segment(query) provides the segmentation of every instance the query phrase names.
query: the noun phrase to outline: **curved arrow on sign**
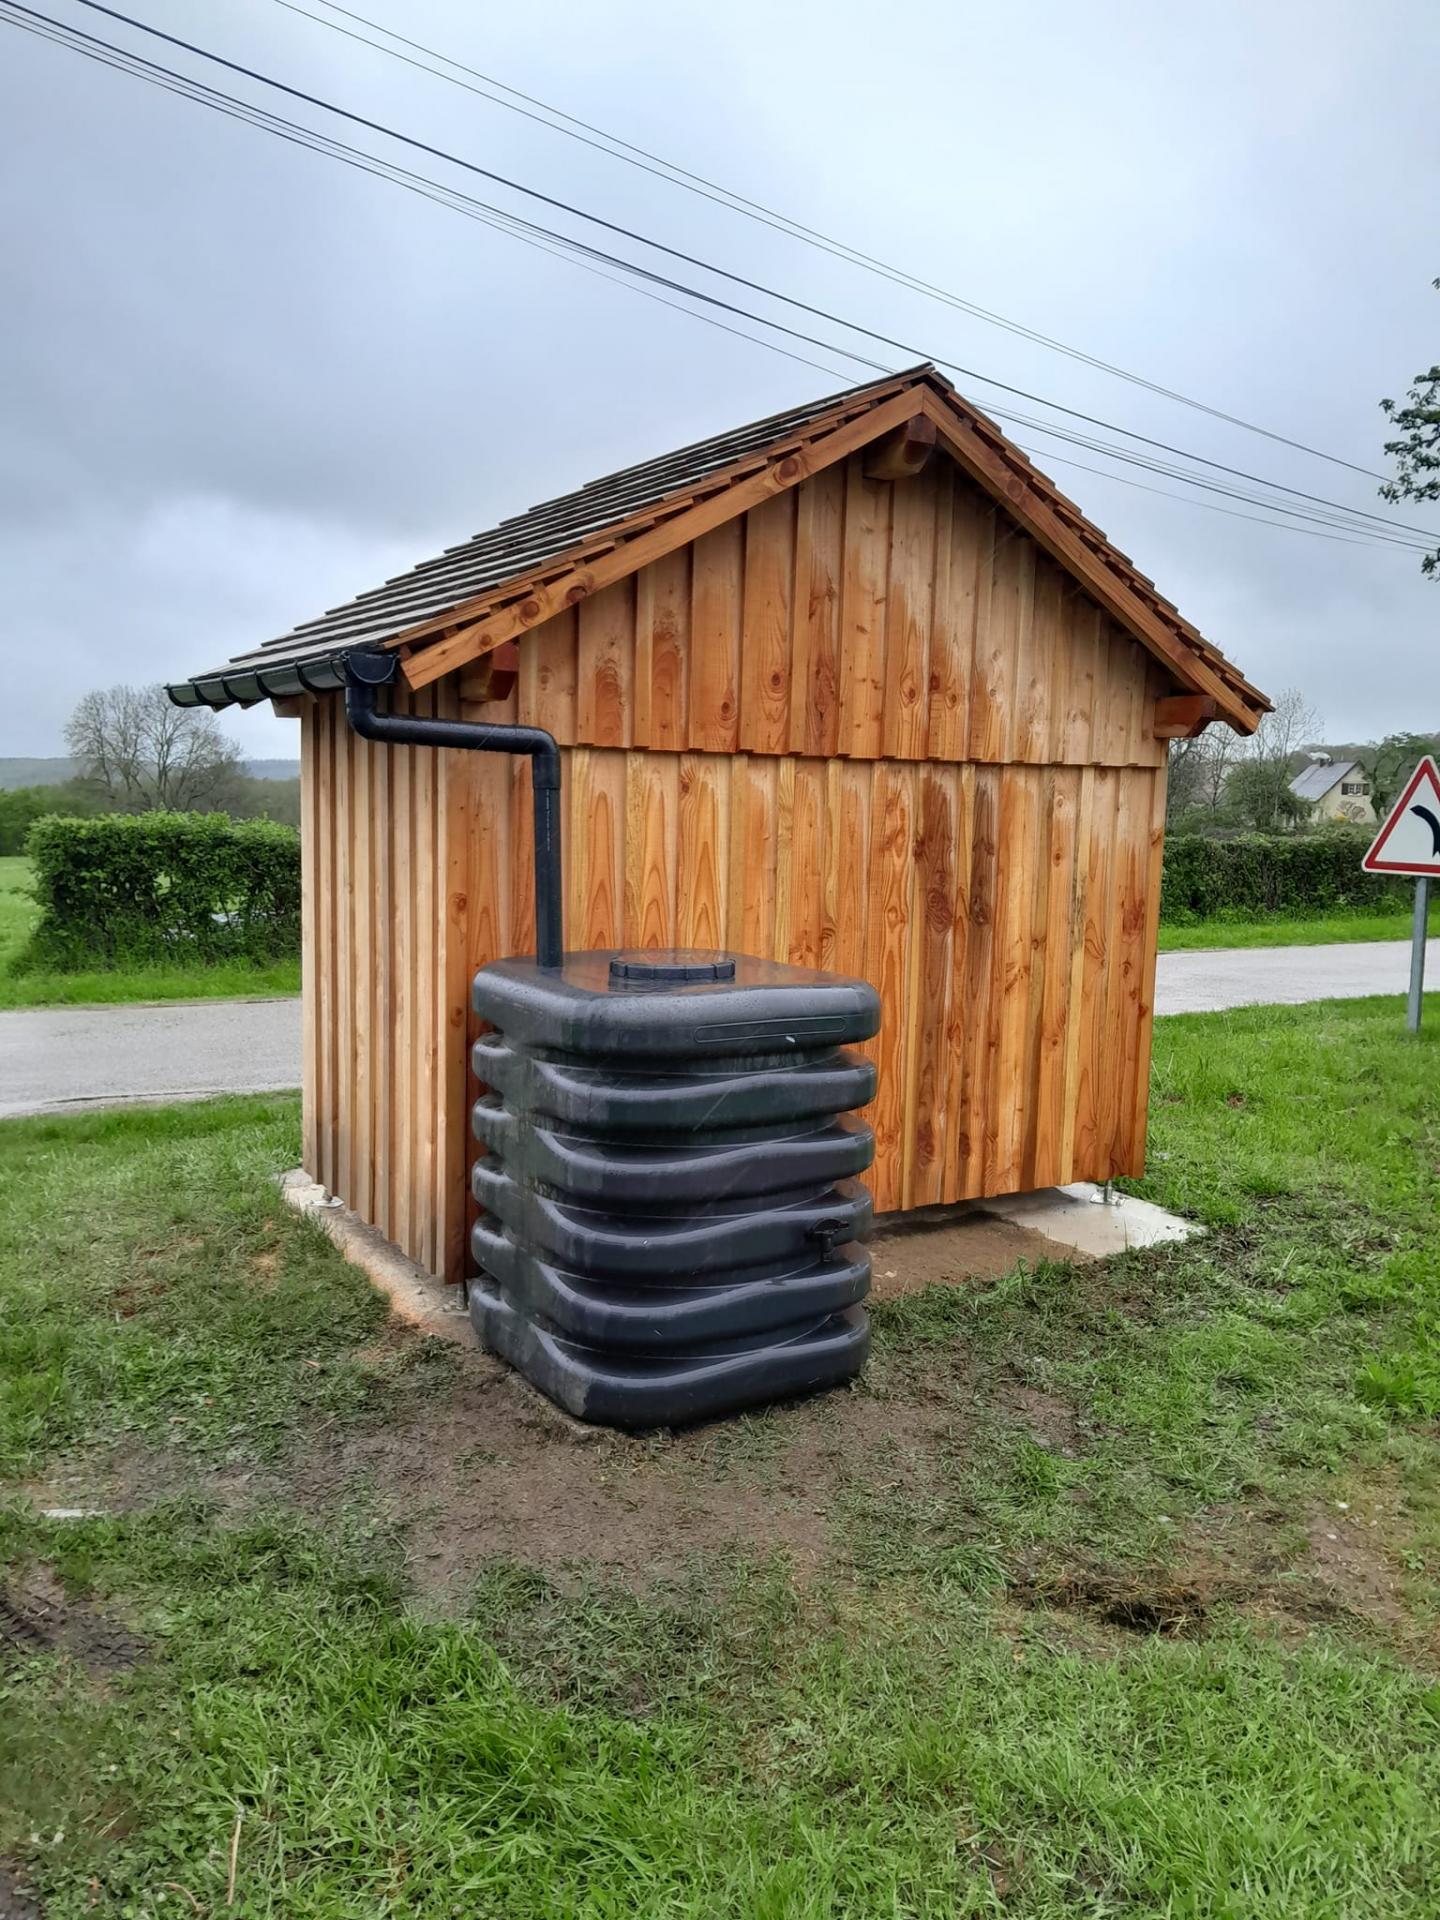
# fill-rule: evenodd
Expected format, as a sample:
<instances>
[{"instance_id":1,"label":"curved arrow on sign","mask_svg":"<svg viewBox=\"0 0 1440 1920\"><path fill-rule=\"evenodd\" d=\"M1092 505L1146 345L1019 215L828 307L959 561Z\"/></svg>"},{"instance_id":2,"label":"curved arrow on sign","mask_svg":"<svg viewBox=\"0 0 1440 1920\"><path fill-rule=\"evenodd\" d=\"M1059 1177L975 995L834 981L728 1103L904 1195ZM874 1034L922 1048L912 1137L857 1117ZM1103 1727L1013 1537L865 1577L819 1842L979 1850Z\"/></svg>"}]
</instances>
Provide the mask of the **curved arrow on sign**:
<instances>
[{"instance_id":1,"label":"curved arrow on sign","mask_svg":"<svg viewBox=\"0 0 1440 1920\"><path fill-rule=\"evenodd\" d=\"M1440 820L1431 808L1416 804L1411 806L1410 811L1420 817L1430 828L1433 842L1432 853L1440 859Z\"/></svg>"}]
</instances>

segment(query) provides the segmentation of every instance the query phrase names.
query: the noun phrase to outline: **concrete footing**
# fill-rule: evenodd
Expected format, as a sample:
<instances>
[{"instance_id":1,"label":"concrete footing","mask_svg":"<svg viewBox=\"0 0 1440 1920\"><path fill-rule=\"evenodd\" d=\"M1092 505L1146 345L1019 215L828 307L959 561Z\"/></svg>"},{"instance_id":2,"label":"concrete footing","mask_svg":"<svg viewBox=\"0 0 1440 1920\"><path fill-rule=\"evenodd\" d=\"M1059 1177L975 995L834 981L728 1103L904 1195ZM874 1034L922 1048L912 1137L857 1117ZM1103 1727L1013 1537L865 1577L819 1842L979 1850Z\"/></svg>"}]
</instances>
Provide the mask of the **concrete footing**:
<instances>
[{"instance_id":1,"label":"concrete footing","mask_svg":"<svg viewBox=\"0 0 1440 1920\"><path fill-rule=\"evenodd\" d=\"M1025 1194L988 1199L961 1210L937 1210L935 1219L894 1215L880 1222L874 1246L876 1298L912 1291L937 1279L973 1278L1005 1271L1021 1259L1061 1258L1068 1254L1096 1260L1131 1249L1187 1240L1205 1229L1149 1202L1083 1182ZM299 1168L280 1178L286 1203L316 1222L346 1259L359 1268L389 1300L395 1316L423 1333L466 1345L475 1344L460 1288L448 1286L402 1253ZM1027 1231L995 1246L982 1241L981 1215Z\"/></svg>"},{"instance_id":2,"label":"concrete footing","mask_svg":"<svg viewBox=\"0 0 1440 1920\"><path fill-rule=\"evenodd\" d=\"M1042 1233L1048 1238L1091 1258L1102 1258L1131 1249L1184 1241L1204 1233L1204 1228L1144 1200L1084 1182L982 1201L982 1210L1014 1224Z\"/></svg>"},{"instance_id":3,"label":"concrete footing","mask_svg":"<svg viewBox=\"0 0 1440 1920\"><path fill-rule=\"evenodd\" d=\"M468 1315L458 1286L449 1286L403 1254L376 1229L334 1198L303 1169L295 1169L281 1176L281 1189L288 1204L316 1222L346 1259L359 1268L389 1300L395 1316L426 1334L465 1344L474 1344Z\"/></svg>"}]
</instances>

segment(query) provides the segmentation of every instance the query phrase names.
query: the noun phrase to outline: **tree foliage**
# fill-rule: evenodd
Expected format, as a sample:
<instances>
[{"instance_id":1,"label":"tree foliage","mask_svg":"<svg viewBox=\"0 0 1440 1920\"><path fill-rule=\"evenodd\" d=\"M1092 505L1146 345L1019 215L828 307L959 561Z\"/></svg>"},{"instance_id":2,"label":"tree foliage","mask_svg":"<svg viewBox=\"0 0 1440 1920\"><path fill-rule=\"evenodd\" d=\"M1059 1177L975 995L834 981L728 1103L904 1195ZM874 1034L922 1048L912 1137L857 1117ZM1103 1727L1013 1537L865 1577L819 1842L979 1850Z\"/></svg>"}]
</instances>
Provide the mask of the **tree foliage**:
<instances>
[{"instance_id":1,"label":"tree foliage","mask_svg":"<svg viewBox=\"0 0 1440 1920\"><path fill-rule=\"evenodd\" d=\"M1396 477L1381 487L1381 496L1391 502L1414 501L1424 503L1440 502L1440 363L1417 374L1403 403L1386 397L1380 407L1397 431L1397 437L1385 443L1385 452L1396 461ZM1440 578L1440 546L1420 560L1423 573ZM1440 278L1433 283L1440 290Z\"/></svg>"},{"instance_id":2,"label":"tree foliage","mask_svg":"<svg viewBox=\"0 0 1440 1920\"><path fill-rule=\"evenodd\" d=\"M1301 825L1310 817L1310 803L1296 796L1291 787L1288 763L1247 759L1237 764L1230 777L1226 795L1228 807L1238 821L1260 833L1269 833Z\"/></svg>"},{"instance_id":3,"label":"tree foliage","mask_svg":"<svg viewBox=\"0 0 1440 1920\"><path fill-rule=\"evenodd\" d=\"M1297 822L1309 813L1305 803L1297 801L1290 788L1295 762L1305 745L1316 738L1320 730L1320 718L1299 689L1289 687L1276 696L1273 709L1262 718L1243 756L1248 772L1248 818L1257 829L1264 830Z\"/></svg>"},{"instance_id":4,"label":"tree foliage","mask_svg":"<svg viewBox=\"0 0 1440 1920\"><path fill-rule=\"evenodd\" d=\"M1171 741L1169 757L1169 782L1167 792L1167 820L1170 824L1189 818L1215 818L1223 807L1227 782L1237 760L1241 742L1227 726L1211 725L1194 738Z\"/></svg>"},{"instance_id":5,"label":"tree foliage","mask_svg":"<svg viewBox=\"0 0 1440 1920\"><path fill-rule=\"evenodd\" d=\"M38 819L51 815L79 815L94 812L93 804L70 783L60 785L20 787L0 790L0 856L23 855L30 829Z\"/></svg>"},{"instance_id":6,"label":"tree foliage","mask_svg":"<svg viewBox=\"0 0 1440 1920\"><path fill-rule=\"evenodd\" d=\"M298 778L285 780L244 775L237 781L235 792L222 809L236 819L266 819L297 828L300 823L300 783Z\"/></svg>"},{"instance_id":7,"label":"tree foliage","mask_svg":"<svg viewBox=\"0 0 1440 1920\"><path fill-rule=\"evenodd\" d=\"M1440 735L1403 732L1389 735L1361 758L1370 776L1375 814L1383 817L1393 805L1410 775L1422 758L1440 749Z\"/></svg>"},{"instance_id":8,"label":"tree foliage","mask_svg":"<svg viewBox=\"0 0 1440 1920\"><path fill-rule=\"evenodd\" d=\"M162 686L120 686L89 692L79 701L66 728L66 739L83 787L107 810L131 813L159 810L179 812L224 809L236 798L246 778L237 748L223 736L213 714L204 709L175 707Z\"/></svg>"},{"instance_id":9,"label":"tree foliage","mask_svg":"<svg viewBox=\"0 0 1440 1920\"><path fill-rule=\"evenodd\" d=\"M1303 748L1319 733L1319 719L1298 688L1282 691L1251 737L1242 740L1225 727L1213 725L1194 740L1171 743L1167 821L1173 827L1247 828L1264 834L1304 825L1311 808L1293 794L1290 784Z\"/></svg>"}]
</instances>

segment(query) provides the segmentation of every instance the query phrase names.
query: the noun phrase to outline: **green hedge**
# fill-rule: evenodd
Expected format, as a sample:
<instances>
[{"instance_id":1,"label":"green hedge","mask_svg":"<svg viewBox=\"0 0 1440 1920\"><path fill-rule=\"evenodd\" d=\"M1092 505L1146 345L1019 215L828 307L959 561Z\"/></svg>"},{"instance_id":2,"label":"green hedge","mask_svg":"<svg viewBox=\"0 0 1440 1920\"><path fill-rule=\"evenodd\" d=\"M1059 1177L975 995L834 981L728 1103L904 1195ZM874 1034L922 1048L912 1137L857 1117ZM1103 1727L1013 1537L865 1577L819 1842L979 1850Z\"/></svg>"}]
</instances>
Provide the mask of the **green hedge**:
<instances>
[{"instance_id":1,"label":"green hedge","mask_svg":"<svg viewBox=\"0 0 1440 1920\"><path fill-rule=\"evenodd\" d=\"M1167 835L1161 901L1161 918L1174 925L1212 918L1251 919L1268 915L1295 916L1403 909L1413 897L1413 883L1402 878L1369 876L1361 872L1360 863L1373 835L1372 829L1335 828L1311 834L1283 835L1251 834L1223 840L1190 834Z\"/></svg>"},{"instance_id":2,"label":"green hedge","mask_svg":"<svg viewBox=\"0 0 1440 1920\"><path fill-rule=\"evenodd\" d=\"M28 842L41 916L22 964L75 970L104 965L248 960L267 962L297 955L300 941L300 862L298 834L288 827L264 820L236 821L224 815L152 813L84 818L44 817L32 827ZM1307 835L1248 835L1225 840L1180 833L1166 839L1161 917L1173 925L1214 918L1248 920L1271 915L1298 916L1406 908L1413 894L1412 882L1362 875L1359 863L1370 837L1369 830L1334 829Z\"/></svg>"},{"instance_id":3,"label":"green hedge","mask_svg":"<svg viewBox=\"0 0 1440 1920\"><path fill-rule=\"evenodd\" d=\"M37 820L48 815L89 815L93 808L62 788L51 786L33 786L0 790L0 856L11 857L23 854L29 833Z\"/></svg>"},{"instance_id":4,"label":"green hedge","mask_svg":"<svg viewBox=\"0 0 1440 1920\"><path fill-rule=\"evenodd\" d=\"M154 812L83 819L48 817L36 822L27 841L40 915L22 964L68 970L113 965L283 959L299 951L301 890L299 839L294 829L265 820L235 821L225 815Z\"/></svg>"}]
</instances>

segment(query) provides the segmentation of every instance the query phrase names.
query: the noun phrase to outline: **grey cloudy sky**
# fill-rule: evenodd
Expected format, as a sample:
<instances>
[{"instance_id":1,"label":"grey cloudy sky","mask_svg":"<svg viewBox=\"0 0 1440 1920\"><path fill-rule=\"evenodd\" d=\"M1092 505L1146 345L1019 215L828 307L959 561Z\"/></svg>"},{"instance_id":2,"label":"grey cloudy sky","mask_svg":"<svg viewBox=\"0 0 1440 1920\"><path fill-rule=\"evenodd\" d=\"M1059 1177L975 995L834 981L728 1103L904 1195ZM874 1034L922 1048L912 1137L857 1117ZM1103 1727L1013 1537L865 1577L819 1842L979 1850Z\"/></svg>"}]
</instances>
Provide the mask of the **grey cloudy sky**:
<instances>
[{"instance_id":1,"label":"grey cloudy sky","mask_svg":"<svg viewBox=\"0 0 1440 1920\"><path fill-rule=\"evenodd\" d=\"M7 697L0 705L0 753L58 753L69 707L89 686L183 676L275 634L515 510L615 466L866 377L837 350L823 374L671 311L434 205L7 28L0 35L0 238L4 262L0 507ZM1431 0L1237 0L1173 9L1138 0L1000 8L955 0L876 7L838 0L470 6L451 0L357 0L360 11L757 199L1045 332L1368 467L1384 467L1379 400L1440 356L1439 132L1440 13ZM1266 476L1380 512L1373 483L1223 426L827 257L347 40L267 0L136 0L125 10L303 87L968 366ZM1061 484L1262 687L1302 686L1337 740L1440 721L1439 594L1408 552L1269 530L1081 472L1039 455ZM262 708L224 721L252 756L295 752L295 731ZM67 0L34 0L54 16L137 47L143 39ZM413 155L408 163L529 213L526 203ZM956 376L982 407L1004 396ZM914 357L850 343L897 367Z\"/></svg>"}]
</instances>

